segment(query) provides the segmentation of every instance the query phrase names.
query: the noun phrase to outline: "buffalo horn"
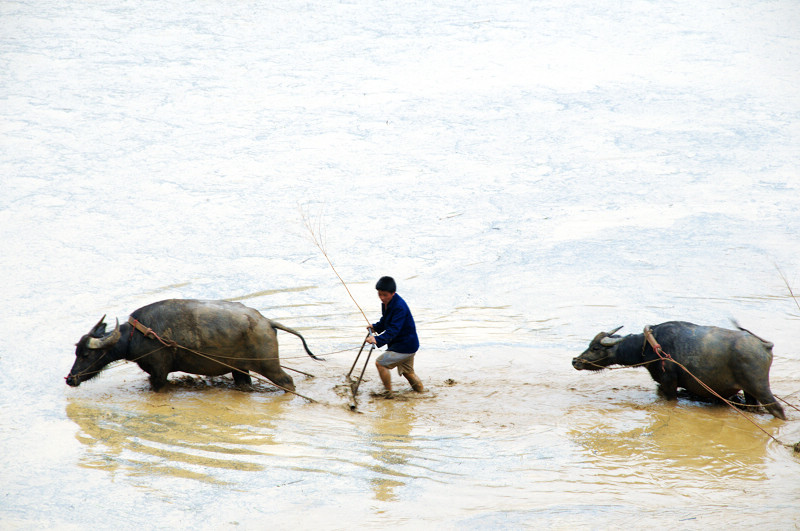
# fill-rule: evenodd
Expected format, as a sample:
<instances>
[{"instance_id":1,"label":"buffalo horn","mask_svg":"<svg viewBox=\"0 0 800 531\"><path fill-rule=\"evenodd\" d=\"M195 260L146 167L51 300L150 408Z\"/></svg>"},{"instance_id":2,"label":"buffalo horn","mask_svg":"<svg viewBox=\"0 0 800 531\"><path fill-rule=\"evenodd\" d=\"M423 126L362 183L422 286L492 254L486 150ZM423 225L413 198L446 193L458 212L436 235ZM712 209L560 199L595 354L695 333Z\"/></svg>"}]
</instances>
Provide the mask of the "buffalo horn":
<instances>
[{"instance_id":1,"label":"buffalo horn","mask_svg":"<svg viewBox=\"0 0 800 531\"><path fill-rule=\"evenodd\" d=\"M101 338L96 338L90 337L87 343L87 347L91 349L104 349L113 346L120 339L121 335L118 319L116 321L115 329L109 334Z\"/></svg>"},{"instance_id":2,"label":"buffalo horn","mask_svg":"<svg viewBox=\"0 0 800 531\"><path fill-rule=\"evenodd\" d=\"M606 337L600 340L600 342L601 346L610 347L616 345L624 340L625 339L621 337L617 338Z\"/></svg>"},{"instance_id":3,"label":"buffalo horn","mask_svg":"<svg viewBox=\"0 0 800 531\"><path fill-rule=\"evenodd\" d=\"M607 347L611 347L621 342L625 338L617 338L609 337L618 332L622 327L621 325L615 329L607 333L606 336L601 339L600 342L601 345Z\"/></svg>"}]
</instances>

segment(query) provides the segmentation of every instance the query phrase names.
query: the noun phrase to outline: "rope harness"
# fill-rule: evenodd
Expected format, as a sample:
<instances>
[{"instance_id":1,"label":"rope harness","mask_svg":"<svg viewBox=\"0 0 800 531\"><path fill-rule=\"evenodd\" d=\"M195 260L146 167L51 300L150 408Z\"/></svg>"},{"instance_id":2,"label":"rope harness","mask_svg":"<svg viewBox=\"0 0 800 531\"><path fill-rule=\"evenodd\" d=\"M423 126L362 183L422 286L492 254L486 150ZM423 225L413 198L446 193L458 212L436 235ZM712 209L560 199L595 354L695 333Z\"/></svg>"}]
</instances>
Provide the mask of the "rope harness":
<instances>
[{"instance_id":1,"label":"rope harness","mask_svg":"<svg viewBox=\"0 0 800 531\"><path fill-rule=\"evenodd\" d=\"M661 361L662 367L662 371L666 370L665 363L669 361L677 365L709 392L722 401L768 436L775 442L784 446L793 448L796 446L784 443L769 433L759 425L748 415L737 407L729 400L723 397L689 371L683 364L672 358L668 353L664 352L660 345L656 340L652 331L648 325L644 327L644 337ZM770 405L772 404L762 404L762 406Z\"/></svg>"},{"instance_id":2,"label":"rope harness","mask_svg":"<svg viewBox=\"0 0 800 531\"><path fill-rule=\"evenodd\" d=\"M623 369L644 366L661 360L662 372L666 372L666 362L668 361L678 366L702 386L703 388L726 404L777 443L785 447L793 448L795 452L800 452L800 442L794 445L785 443L781 441L769 433L738 407L734 403L720 395L688 370L685 366L673 358L669 353L665 352L655 338L653 333L649 326L644 326L644 336L645 340L642 347L642 356L644 356L648 343L659 358L642 362L637 364L627 365L623 367L607 367L596 363L608 357L599 359L592 362L585 361L585 363L607 370ZM796 407L780 397L775 397L779 400L793 409L800 411L800 409ZM757 405L744 404L748 407L760 407ZM760 404L764 406L771 404Z\"/></svg>"},{"instance_id":3,"label":"rope harness","mask_svg":"<svg viewBox=\"0 0 800 531\"><path fill-rule=\"evenodd\" d=\"M128 323L132 326L130 334L132 339L135 330L140 331L145 337L159 341L164 346L148 353L138 359L158 351L165 347L175 349L181 349L217 363L236 372L254 377L259 380L269 383L287 392L305 399L311 402L316 402L316 400L303 395L260 376L255 374L251 375L248 371L242 370L219 360L218 357L213 357L179 344L173 340L161 338L157 333L150 328L145 326L135 318L129 317Z\"/></svg>"},{"instance_id":4,"label":"rope harness","mask_svg":"<svg viewBox=\"0 0 800 531\"><path fill-rule=\"evenodd\" d=\"M136 319L130 316L128 322L132 327L130 333L130 337L133 338L135 329L139 331L146 337L150 339L156 339L165 346L171 348L176 348L180 346L175 341L162 339L157 333L150 328L145 326Z\"/></svg>"},{"instance_id":5,"label":"rope harness","mask_svg":"<svg viewBox=\"0 0 800 531\"><path fill-rule=\"evenodd\" d=\"M646 340L650 345L653 350L661 360L662 373L666 371L666 361L669 360L677 363L671 356L663 351L660 345L656 340L648 324L644 328L644 336ZM644 345L643 350L644 352Z\"/></svg>"}]
</instances>

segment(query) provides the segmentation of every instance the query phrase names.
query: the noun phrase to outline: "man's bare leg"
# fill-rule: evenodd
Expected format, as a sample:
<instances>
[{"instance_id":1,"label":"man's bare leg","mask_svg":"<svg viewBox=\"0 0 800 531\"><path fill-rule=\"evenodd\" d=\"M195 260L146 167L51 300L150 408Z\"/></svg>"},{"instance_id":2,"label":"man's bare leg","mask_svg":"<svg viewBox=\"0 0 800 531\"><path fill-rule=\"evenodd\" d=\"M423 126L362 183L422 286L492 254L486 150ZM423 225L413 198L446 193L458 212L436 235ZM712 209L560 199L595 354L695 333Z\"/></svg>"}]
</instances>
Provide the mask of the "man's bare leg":
<instances>
[{"instance_id":1,"label":"man's bare leg","mask_svg":"<svg viewBox=\"0 0 800 531\"><path fill-rule=\"evenodd\" d=\"M403 376L407 379L413 390L417 392L424 392L424 387L421 381L414 372L406 372Z\"/></svg>"},{"instance_id":2,"label":"man's bare leg","mask_svg":"<svg viewBox=\"0 0 800 531\"><path fill-rule=\"evenodd\" d=\"M392 390L391 378L391 374L390 369L385 368L376 361L376 365L379 375L384 386L387 392L391 394Z\"/></svg>"}]
</instances>

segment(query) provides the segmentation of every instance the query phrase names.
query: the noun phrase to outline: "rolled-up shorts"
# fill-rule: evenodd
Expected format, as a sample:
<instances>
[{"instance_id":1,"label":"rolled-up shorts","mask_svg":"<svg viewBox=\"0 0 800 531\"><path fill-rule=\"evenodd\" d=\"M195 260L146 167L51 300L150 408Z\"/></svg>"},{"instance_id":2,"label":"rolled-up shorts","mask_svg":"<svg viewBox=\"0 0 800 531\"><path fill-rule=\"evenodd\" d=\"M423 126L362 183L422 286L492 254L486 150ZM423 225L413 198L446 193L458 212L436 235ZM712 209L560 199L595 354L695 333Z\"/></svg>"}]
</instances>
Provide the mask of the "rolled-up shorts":
<instances>
[{"instance_id":1,"label":"rolled-up shorts","mask_svg":"<svg viewBox=\"0 0 800 531\"><path fill-rule=\"evenodd\" d=\"M388 369L397 368L400 376L404 375L406 373L414 373L414 357L416 353L401 353L389 350L388 350L377 358L376 362Z\"/></svg>"}]
</instances>

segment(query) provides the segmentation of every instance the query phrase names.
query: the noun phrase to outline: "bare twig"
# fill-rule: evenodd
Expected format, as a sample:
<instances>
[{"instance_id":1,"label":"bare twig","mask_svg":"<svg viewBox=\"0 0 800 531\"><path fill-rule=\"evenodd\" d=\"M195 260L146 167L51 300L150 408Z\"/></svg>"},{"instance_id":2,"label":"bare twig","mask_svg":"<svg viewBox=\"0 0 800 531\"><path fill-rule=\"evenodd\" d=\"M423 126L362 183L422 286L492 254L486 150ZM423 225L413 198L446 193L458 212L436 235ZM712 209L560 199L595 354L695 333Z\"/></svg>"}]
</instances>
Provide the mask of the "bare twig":
<instances>
[{"instance_id":1,"label":"bare twig","mask_svg":"<svg viewBox=\"0 0 800 531\"><path fill-rule=\"evenodd\" d=\"M786 286L790 295L800 311L800 303L794 293L785 274L783 272L776 264L775 266Z\"/></svg>"},{"instance_id":2,"label":"bare twig","mask_svg":"<svg viewBox=\"0 0 800 531\"><path fill-rule=\"evenodd\" d=\"M355 304L369 326L371 324L365 313L356 300L350 291L347 285L337 271L332 262L327 252L324 235L324 227L322 223L322 213L317 220L315 226L300 206L300 211L303 222L305 226L308 230L316 247L320 250L331 268L346 290L351 299Z\"/></svg>"}]
</instances>

